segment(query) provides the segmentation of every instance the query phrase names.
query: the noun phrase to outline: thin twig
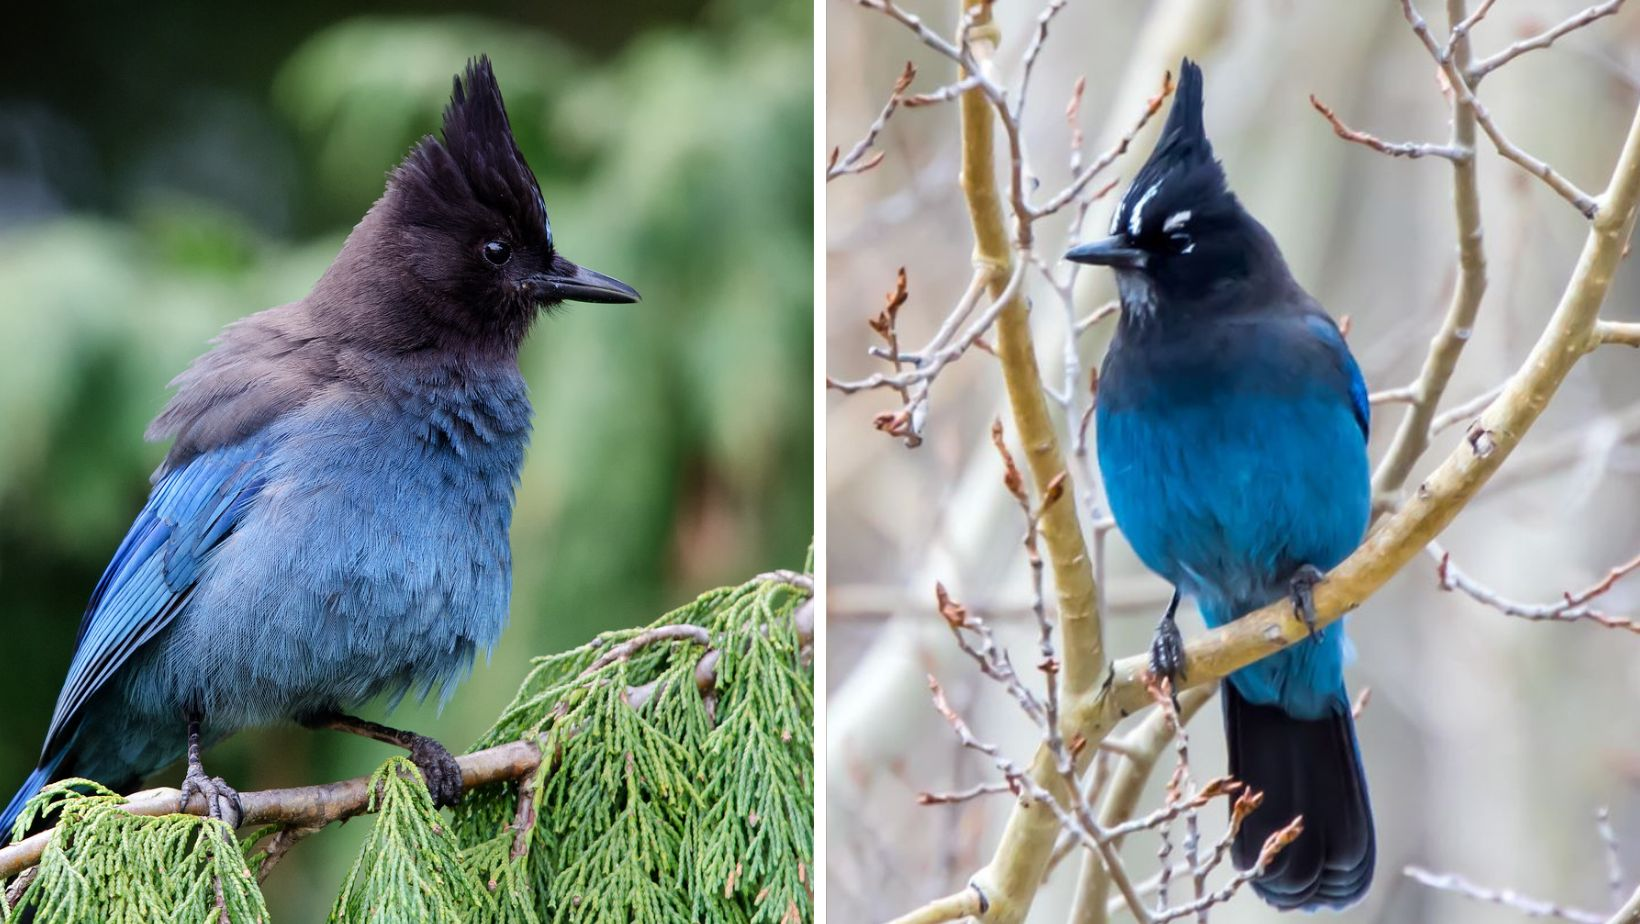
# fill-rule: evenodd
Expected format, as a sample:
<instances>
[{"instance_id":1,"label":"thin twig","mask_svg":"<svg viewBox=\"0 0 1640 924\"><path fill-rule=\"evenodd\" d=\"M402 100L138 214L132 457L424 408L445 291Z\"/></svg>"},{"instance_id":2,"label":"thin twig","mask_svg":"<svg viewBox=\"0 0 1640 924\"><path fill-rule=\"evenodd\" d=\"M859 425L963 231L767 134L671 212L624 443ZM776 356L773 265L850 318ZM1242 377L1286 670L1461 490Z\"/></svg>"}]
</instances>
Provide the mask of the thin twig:
<instances>
[{"instance_id":1,"label":"thin twig","mask_svg":"<svg viewBox=\"0 0 1640 924\"><path fill-rule=\"evenodd\" d=\"M1428 433L1431 439L1453 425L1470 421L1492 404L1504 388L1504 382L1488 389L1475 397L1452 408L1434 417L1431 422Z\"/></svg>"},{"instance_id":2,"label":"thin twig","mask_svg":"<svg viewBox=\"0 0 1640 924\"><path fill-rule=\"evenodd\" d=\"M1312 105L1331 125L1336 135L1344 140L1363 145L1386 155L1416 159L1428 156L1440 157L1455 161L1466 160L1473 156L1472 150L1450 145L1439 145L1428 143L1403 143L1389 142L1369 133L1351 128L1341 121L1332 109L1322 102L1312 93L1309 98Z\"/></svg>"},{"instance_id":3,"label":"thin twig","mask_svg":"<svg viewBox=\"0 0 1640 924\"><path fill-rule=\"evenodd\" d=\"M1524 53L1534 50L1546 48L1559 38L1600 18L1616 13L1623 6L1624 0L1609 0L1587 8L1556 25L1534 36L1517 42L1468 68L1471 83L1476 83L1487 74Z\"/></svg>"},{"instance_id":4,"label":"thin twig","mask_svg":"<svg viewBox=\"0 0 1640 924\"><path fill-rule=\"evenodd\" d=\"M267 841L263 851L263 857L255 872L258 883L264 883L273 869L295 844L322 830L322 826L308 825L295 825L279 829Z\"/></svg>"},{"instance_id":5,"label":"thin twig","mask_svg":"<svg viewBox=\"0 0 1640 924\"><path fill-rule=\"evenodd\" d=\"M1640 555L1611 569L1600 581L1578 592L1566 592L1559 602L1544 604L1528 604L1506 598L1477 581L1462 571L1452 562L1450 554L1437 543L1430 543L1429 552L1437 561L1437 576L1442 590L1458 590L1506 615L1533 621L1549 621L1566 622L1591 621L1606 627L1640 634L1640 623L1630 619L1608 615L1588 605L1590 601L1608 592L1621 578L1640 569Z\"/></svg>"},{"instance_id":6,"label":"thin twig","mask_svg":"<svg viewBox=\"0 0 1640 924\"><path fill-rule=\"evenodd\" d=\"M1412 391L1412 405L1398 427L1389 448L1373 475L1373 496L1392 496L1401 490L1416 463L1428 447L1431 422L1470 335L1488 282L1476 164L1473 157L1452 161L1453 205L1458 245L1457 282L1441 326L1432 340ZM1435 47L1427 25L1409 0L1403 0L1403 10L1414 30L1437 58L1446 57L1443 66L1452 71L1467 66L1470 58L1469 40L1460 36L1445 53ZM1477 124L1476 111L1462 100L1453 101L1450 146L1474 153ZM1448 9L1461 22L1463 4Z\"/></svg>"},{"instance_id":7,"label":"thin twig","mask_svg":"<svg viewBox=\"0 0 1640 924\"><path fill-rule=\"evenodd\" d=\"M1165 72L1161 89L1147 101L1140 115L1112 147L1107 150L1075 176L1069 185L1041 206L1033 209L1031 214L1034 219L1055 213L1076 198L1092 179L1096 177L1127 151L1138 134L1156 114L1175 88L1171 72Z\"/></svg>"},{"instance_id":8,"label":"thin twig","mask_svg":"<svg viewBox=\"0 0 1640 924\"><path fill-rule=\"evenodd\" d=\"M1402 0L1403 12L1414 32L1442 70L1453 91L1456 103L1472 112L1476 121L1500 154L1542 180L1558 194L1572 204L1587 218L1593 219L1599 206L1593 197L1579 188L1544 162L1527 153L1509 140L1496 125L1489 111L1474 94L1468 74L1472 71L1467 56L1468 39L1460 38L1449 52L1436 42L1426 22L1413 6L1413 0Z\"/></svg>"},{"instance_id":9,"label":"thin twig","mask_svg":"<svg viewBox=\"0 0 1640 924\"><path fill-rule=\"evenodd\" d=\"M1608 876L1608 884L1615 904L1621 904L1624 900L1627 889L1625 882L1626 877L1621 857L1616 833L1611 823L1609 809L1603 805L1597 812L1596 825L1605 857Z\"/></svg>"},{"instance_id":10,"label":"thin twig","mask_svg":"<svg viewBox=\"0 0 1640 924\"><path fill-rule=\"evenodd\" d=\"M1012 788L1005 782L993 782L981 782L962 790L941 793L931 792L922 792L917 794L916 801L919 805L955 804L972 800L987 795L1013 792Z\"/></svg>"},{"instance_id":11,"label":"thin twig","mask_svg":"<svg viewBox=\"0 0 1640 924\"><path fill-rule=\"evenodd\" d=\"M878 137L902 101L906 90L914 79L916 72L914 65L908 61L902 73L895 83L888 100L865 134L846 154L840 156L838 147L833 149L826 175L827 182L844 175L863 173L879 165L885 156L881 150L867 157Z\"/></svg>"},{"instance_id":12,"label":"thin twig","mask_svg":"<svg viewBox=\"0 0 1640 924\"><path fill-rule=\"evenodd\" d=\"M1530 917L1554 918L1584 924L1605 924L1609 918L1605 915L1524 896L1510 889L1499 890L1481 886L1454 874L1440 874L1415 866L1406 866L1403 871L1404 875L1428 887L1460 895L1478 901L1501 905L1510 908Z\"/></svg>"}]
</instances>

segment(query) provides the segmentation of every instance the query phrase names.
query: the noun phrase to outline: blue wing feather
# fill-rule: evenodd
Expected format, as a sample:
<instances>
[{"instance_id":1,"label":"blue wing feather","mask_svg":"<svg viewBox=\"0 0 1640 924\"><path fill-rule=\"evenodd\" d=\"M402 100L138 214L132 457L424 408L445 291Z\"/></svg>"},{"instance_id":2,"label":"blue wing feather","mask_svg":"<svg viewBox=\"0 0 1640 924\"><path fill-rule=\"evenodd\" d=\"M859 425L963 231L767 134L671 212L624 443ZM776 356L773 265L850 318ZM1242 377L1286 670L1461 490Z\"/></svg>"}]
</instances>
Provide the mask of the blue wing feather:
<instances>
[{"instance_id":1,"label":"blue wing feather","mask_svg":"<svg viewBox=\"0 0 1640 924\"><path fill-rule=\"evenodd\" d=\"M1370 436L1370 410L1368 393L1363 376L1341 333L1330 317L1323 314L1306 315L1306 321L1310 327L1331 350L1337 359L1347 381L1348 394L1354 416L1364 438Z\"/></svg>"},{"instance_id":2,"label":"blue wing feather","mask_svg":"<svg viewBox=\"0 0 1640 924\"><path fill-rule=\"evenodd\" d=\"M263 485L261 463L266 447L264 441L253 441L205 453L164 474L117 550L94 591L81 624L75 652L42 750L43 760L57 752L67 740L84 705L136 651L169 623L190 593L208 554L229 535Z\"/></svg>"}]
</instances>

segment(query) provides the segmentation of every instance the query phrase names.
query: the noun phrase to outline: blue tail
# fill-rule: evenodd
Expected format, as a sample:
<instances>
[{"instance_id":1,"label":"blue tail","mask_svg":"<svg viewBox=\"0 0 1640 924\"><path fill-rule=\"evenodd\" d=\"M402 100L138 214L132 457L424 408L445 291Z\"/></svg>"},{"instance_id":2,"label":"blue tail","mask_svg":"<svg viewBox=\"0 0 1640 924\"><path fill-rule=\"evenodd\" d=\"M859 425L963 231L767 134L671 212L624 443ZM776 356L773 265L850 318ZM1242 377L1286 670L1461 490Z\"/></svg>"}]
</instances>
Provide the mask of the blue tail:
<instances>
[{"instance_id":1,"label":"blue tail","mask_svg":"<svg viewBox=\"0 0 1640 924\"><path fill-rule=\"evenodd\" d=\"M13 826L28 800L40 792L54 777L67 752L66 748L33 771L0 814L0 845L4 845L11 840Z\"/></svg>"}]
</instances>

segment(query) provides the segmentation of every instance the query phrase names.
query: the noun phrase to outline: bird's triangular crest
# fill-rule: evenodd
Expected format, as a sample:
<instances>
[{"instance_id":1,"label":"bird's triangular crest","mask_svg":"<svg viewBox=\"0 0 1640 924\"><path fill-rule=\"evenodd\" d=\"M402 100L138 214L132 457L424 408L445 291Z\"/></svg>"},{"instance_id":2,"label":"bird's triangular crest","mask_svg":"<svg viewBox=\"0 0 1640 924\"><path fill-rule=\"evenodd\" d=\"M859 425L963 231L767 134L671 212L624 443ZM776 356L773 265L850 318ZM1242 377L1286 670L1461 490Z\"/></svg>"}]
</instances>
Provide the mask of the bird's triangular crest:
<instances>
[{"instance_id":1,"label":"bird's triangular crest","mask_svg":"<svg viewBox=\"0 0 1640 924\"><path fill-rule=\"evenodd\" d=\"M1207 203L1226 190L1225 176L1214 155L1204 127L1203 76L1200 67L1186 57L1181 63L1171 110L1154 149L1127 191L1113 218L1112 232L1127 231L1131 237L1139 238L1150 225L1148 204L1159 196L1170 202ZM1156 213L1165 216L1174 212L1155 209ZM1153 223L1160 227L1162 218Z\"/></svg>"},{"instance_id":2,"label":"bird's triangular crest","mask_svg":"<svg viewBox=\"0 0 1640 924\"><path fill-rule=\"evenodd\" d=\"M538 183L516 142L492 64L486 55L469 60L464 72L454 79L450 102L444 110L442 140L427 135L415 147L395 175L393 184L420 186L447 200L469 197L487 205L511 211L521 208L531 213L526 225L539 218L539 227L550 229Z\"/></svg>"}]
</instances>

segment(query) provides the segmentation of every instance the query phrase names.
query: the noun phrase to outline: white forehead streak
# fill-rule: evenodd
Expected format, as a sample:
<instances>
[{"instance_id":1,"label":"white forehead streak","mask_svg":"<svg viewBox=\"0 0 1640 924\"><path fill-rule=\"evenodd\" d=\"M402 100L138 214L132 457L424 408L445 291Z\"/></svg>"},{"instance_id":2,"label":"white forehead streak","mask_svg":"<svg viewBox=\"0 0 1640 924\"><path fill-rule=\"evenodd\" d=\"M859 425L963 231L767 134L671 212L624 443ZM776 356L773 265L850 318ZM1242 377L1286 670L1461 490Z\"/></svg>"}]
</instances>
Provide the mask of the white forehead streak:
<instances>
[{"instance_id":1,"label":"white forehead streak","mask_svg":"<svg viewBox=\"0 0 1640 924\"><path fill-rule=\"evenodd\" d=\"M1138 237L1141 233L1143 222L1143 210L1148 201L1159 192L1163 181L1159 180L1149 187L1135 204L1129 215L1129 232L1131 236Z\"/></svg>"},{"instance_id":2,"label":"white forehead streak","mask_svg":"<svg viewBox=\"0 0 1640 924\"><path fill-rule=\"evenodd\" d=\"M1164 233L1170 233L1186 224L1190 218L1192 214L1190 210L1185 210L1176 213L1168 217L1163 224L1162 229Z\"/></svg>"}]
</instances>

